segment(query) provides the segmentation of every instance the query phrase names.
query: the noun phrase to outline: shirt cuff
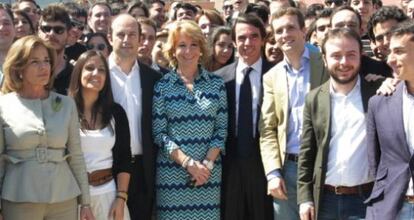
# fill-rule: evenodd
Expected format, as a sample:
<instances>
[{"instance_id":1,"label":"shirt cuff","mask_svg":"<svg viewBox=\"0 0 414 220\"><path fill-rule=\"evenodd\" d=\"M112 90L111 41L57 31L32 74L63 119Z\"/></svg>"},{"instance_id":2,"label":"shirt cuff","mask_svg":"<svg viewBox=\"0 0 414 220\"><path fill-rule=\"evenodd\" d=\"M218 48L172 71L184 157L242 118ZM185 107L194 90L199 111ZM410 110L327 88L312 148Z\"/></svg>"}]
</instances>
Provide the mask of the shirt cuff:
<instances>
[{"instance_id":1,"label":"shirt cuff","mask_svg":"<svg viewBox=\"0 0 414 220\"><path fill-rule=\"evenodd\" d=\"M269 181L275 178L280 178L282 177L281 170L282 169L276 169L270 172L266 175L267 179L267 181Z\"/></svg>"}]
</instances>

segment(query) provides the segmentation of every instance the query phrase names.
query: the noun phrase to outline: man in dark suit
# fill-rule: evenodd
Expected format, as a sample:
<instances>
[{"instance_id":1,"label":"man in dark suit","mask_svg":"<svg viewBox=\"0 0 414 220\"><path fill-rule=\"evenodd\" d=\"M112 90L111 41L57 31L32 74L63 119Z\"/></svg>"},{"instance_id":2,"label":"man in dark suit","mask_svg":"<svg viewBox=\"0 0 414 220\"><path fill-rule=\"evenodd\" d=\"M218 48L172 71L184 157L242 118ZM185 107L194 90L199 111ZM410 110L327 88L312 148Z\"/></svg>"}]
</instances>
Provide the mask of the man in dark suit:
<instances>
[{"instance_id":1,"label":"man in dark suit","mask_svg":"<svg viewBox=\"0 0 414 220\"><path fill-rule=\"evenodd\" d=\"M110 31L110 35L109 39L113 47L113 51L109 57L108 62L110 70L111 85L115 101L121 105L125 110L128 118L131 137L131 148L133 168L130 178L127 203L132 220L150 220L151 218L154 201L155 161L156 149L153 143L152 134L152 109L153 87L156 81L160 78L160 74L144 64L137 61L137 56L136 52L139 46L141 30L138 22L130 15L124 14L117 17L113 22Z\"/></svg>"},{"instance_id":2,"label":"man in dark suit","mask_svg":"<svg viewBox=\"0 0 414 220\"><path fill-rule=\"evenodd\" d=\"M222 195L224 207L223 212L223 218L227 220L247 220L254 219L267 220L272 218L271 198L266 195L266 180L260 155L257 125L262 97L262 75L271 68L271 64L261 57L264 42L265 30L264 25L258 17L251 15L241 15L234 21L233 32L233 39L236 45L239 55L239 59L235 62L217 71L216 74L222 76L226 83L227 94L228 98L228 114L229 118L228 131L228 136L226 144L226 154L223 160L223 193Z\"/></svg>"},{"instance_id":3,"label":"man in dark suit","mask_svg":"<svg viewBox=\"0 0 414 220\"><path fill-rule=\"evenodd\" d=\"M338 219L364 218L366 207L363 202L370 192L372 186L373 176L369 176L369 168L367 160L367 148L365 115L370 97L374 95L380 84L379 80L375 82L365 80L360 74L362 45L359 35L351 29L343 28L330 30L323 42L322 49L324 60L330 75L330 80L321 86L311 91L306 98L303 120L303 129L298 166L298 203L300 207L301 220L314 219Z\"/></svg>"},{"instance_id":4,"label":"man in dark suit","mask_svg":"<svg viewBox=\"0 0 414 220\"><path fill-rule=\"evenodd\" d=\"M371 99L369 103L367 122L367 135L370 170L375 177L375 183L371 195L366 201L368 205L366 219L379 219L383 220L410 219L414 218L413 208L414 198L413 186L414 168L414 113L413 115L414 104L414 24L407 23L392 31L390 43L390 53L388 59L388 63L393 69L398 79L403 80L397 87L393 95L389 96L376 96Z\"/></svg>"}]
</instances>

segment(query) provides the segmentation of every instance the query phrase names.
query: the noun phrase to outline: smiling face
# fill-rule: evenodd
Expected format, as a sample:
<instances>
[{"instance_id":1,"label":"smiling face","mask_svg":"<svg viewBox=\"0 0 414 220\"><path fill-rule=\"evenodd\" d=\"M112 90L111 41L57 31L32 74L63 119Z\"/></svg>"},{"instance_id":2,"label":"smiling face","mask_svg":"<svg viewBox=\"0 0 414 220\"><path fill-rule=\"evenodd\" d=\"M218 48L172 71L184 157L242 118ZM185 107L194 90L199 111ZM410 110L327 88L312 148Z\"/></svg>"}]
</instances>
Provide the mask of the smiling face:
<instances>
[{"instance_id":1,"label":"smiling face","mask_svg":"<svg viewBox=\"0 0 414 220\"><path fill-rule=\"evenodd\" d=\"M237 23L235 27L235 43L237 50L239 54L239 58L245 63L249 65L253 64L260 58L262 46L264 45L263 37L261 35L259 28L249 24L243 23Z\"/></svg>"},{"instance_id":2,"label":"smiling face","mask_svg":"<svg viewBox=\"0 0 414 220\"><path fill-rule=\"evenodd\" d=\"M175 50L174 55L177 60L178 64L178 67L183 66L193 66L198 64L199 59L201 55L200 54L201 52L200 43L195 40L186 34L180 33L177 38L175 45Z\"/></svg>"},{"instance_id":3,"label":"smiling face","mask_svg":"<svg viewBox=\"0 0 414 220\"><path fill-rule=\"evenodd\" d=\"M90 15L89 13L88 23L89 27L95 32L107 33L110 24L111 14L109 8L103 5L95 5L91 10Z\"/></svg>"},{"instance_id":4,"label":"smiling face","mask_svg":"<svg viewBox=\"0 0 414 220\"><path fill-rule=\"evenodd\" d=\"M38 87L44 88L49 82L51 74L51 66L49 54L46 48L42 46L36 46L32 51L29 57L28 62L24 68L21 73L23 83L23 87L40 88Z\"/></svg>"},{"instance_id":5,"label":"smiling face","mask_svg":"<svg viewBox=\"0 0 414 220\"><path fill-rule=\"evenodd\" d=\"M278 47L276 42L274 38L272 38L266 42L265 47L265 55L267 60L272 63L276 63L282 60L283 58L283 53Z\"/></svg>"},{"instance_id":6,"label":"smiling face","mask_svg":"<svg viewBox=\"0 0 414 220\"><path fill-rule=\"evenodd\" d=\"M214 45L214 60L220 64L223 65L225 65L231 57L234 49L233 47L233 43L230 36L226 34L221 34L218 38Z\"/></svg>"},{"instance_id":7,"label":"smiling face","mask_svg":"<svg viewBox=\"0 0 414 220\"><path fill-rule=\"evenodd\" d=\"M409 81L410 83L414 83L414 42L412 41L413 35L411 34L405 34L401 36L392 36L390 43L390 53L388 57L388 63L392 68L398 79Z\"/></svg>"},{"instance_id":8,"label":"smiling face","mask_svg":"<svg viewBox=\"0 0 414 220\"><path fill-rule=\"evenodd\" d=\"M374 42L377 49L378 58L385 61L389 53L389 49L390 33L392 29L398 25L397 21L393 19L378 23L373 27L374 38L375 36L375 42Z\"/></svg>"},{"instance_id":9,"label":"smiling face","mask_svg":"<svg viewBox=\"0 0 414 220\"><path fill-rule=\"evenodd\" d=\"M92 91L98 93L102 90L105 84L106 76L106 70L104 62L102 61L100 57L96 56L91 56L85 63L82 69L81 78L81 83L83 92L88 91Z\"/></svg>"},{"instance_id":10,"label":"smiling face","mask_svg":"<svg viewBox=\"0 0 414 220\"><path fill-rule=\"evenodd\" d=\"M285 15L275 19L274 19L272 23L275 35L276 42L285 54L293 54L300 53L303 51L305 43L305 33L304 28L300 27L297 17L294 15Z\"/></svg>"},{"instance_id":11,"label":"smiling face","mask_svg":"<svg viewBox=\"0 0 414 220\"><path fill-rule=\"evenodd\" d=\"M354 82L357 78L360 67L361 57L361 52L359 46L359 44L356 40L349 37L335 37L328 40L325 44L325 49L326 53L324 56L324 60L330 74L332 80L339 84L348 84Z\"/></svg>"}]
</instances>

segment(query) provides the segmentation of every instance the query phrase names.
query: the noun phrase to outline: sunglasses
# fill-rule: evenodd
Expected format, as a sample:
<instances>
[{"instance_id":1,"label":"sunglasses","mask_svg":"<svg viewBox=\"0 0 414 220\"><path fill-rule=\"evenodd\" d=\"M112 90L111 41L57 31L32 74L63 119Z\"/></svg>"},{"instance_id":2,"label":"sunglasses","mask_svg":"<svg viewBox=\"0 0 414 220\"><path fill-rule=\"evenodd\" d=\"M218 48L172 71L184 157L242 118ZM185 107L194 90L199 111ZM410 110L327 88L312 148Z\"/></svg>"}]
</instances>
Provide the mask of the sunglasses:
<instances>
[{"instance_id":1,"label":"sunglasses","mask_svg":"<svg viewBox=\"0 0 414 220\"><path fill-rule=\"evenodd\" d=\"M63 34L65 32L66 28L67 27L59 26L54 26L42 25L41 24L40 29L43 33L50 33L52 29L53 31L53 32L59 35Z\"/></svg>"},{"instance_id":2,"label":"sunglasses","mask_svg":"<svg viewBox=\"0 0 414 220\"><path fill-rule=\"evenodd\" d=\"M71 20L71 25L72 27L76 27L78 30L83 31L85 27L81 22L75 20Z\"/></svg>"},{"instance_id":3,"label":"sunglasses","mask_svg":"<svg viewBox=\"0 0 414 220\"><path fill-rule=\"evenodd\" d=\"M92 50L97 49L95 50L103 51L106 47L106 45L102 43L95 45L91 44L87 44L86 46L87 50Z\"/></svg>"}]
</instances>

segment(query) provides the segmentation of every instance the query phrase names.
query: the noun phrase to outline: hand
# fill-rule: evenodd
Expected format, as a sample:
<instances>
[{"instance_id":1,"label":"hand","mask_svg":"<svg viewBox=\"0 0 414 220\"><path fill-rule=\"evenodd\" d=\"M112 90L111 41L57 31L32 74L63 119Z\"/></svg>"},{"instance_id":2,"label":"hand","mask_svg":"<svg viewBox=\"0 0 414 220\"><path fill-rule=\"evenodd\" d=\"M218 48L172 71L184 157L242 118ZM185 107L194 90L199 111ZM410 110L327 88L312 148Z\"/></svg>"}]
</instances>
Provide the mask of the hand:
<instances>
[{"instance_id":1,"label":"hand","mask_svg":"<svg viewBox=\"0 0 414 220\"><path fill-rule=\"evenodd\" d=\"M314 220L315 212L313 203L302 203L304 204L300 204L299 210L300 218L302 220Z\"/></svg>"},{"instance_id":2,"label":"hand","mask_svg":"<svg viewBox=\"0 0 414 220\"><path fill-rule=\"evenodd\" d=\"M189 166L188 165L187 170L190 174L192 178L192 180L195 180L195 186L200 186L206 183L209 178L211 174L210 170L205 166L198 161L194 161L194 165L193 166Z\"/></svg>"},{"instance_id":3,"label":"hand","mask_svg":"<svg viewBox=\"0 0 414 220\"><path fill-rule=\"evenodd\" d=\"M125 202L123 199L119 198L115 198L115 199L112 204L108 217L108 219L119 220L123 220L124 218L124 214Z\"/></svg>"},{"instance_id":4,"label":"hand","mask_svg":"<svg viewBox=\"0 0 414 220\"><path fill-rule=\"evenodd\" d=\"M366 75L365 78L366 81L371 82L371 81L374 82L380 79L386 78L384 76L370 73Z\"/></svg>"},{"instance_id":5,"label":"hand","mask_svg":"<svg viewBox=\"0 0 414 220\"><path fill-rule=\"evenodd\" d=\"M276 177L268 181L268 190L267 194L272 196L277 199L283 200L287 200L288 199L287 194L287 192L284 180L282 179L284 178Z\"/></svg>"},{"instance_id":6,"label":"hand","mask_svg":"<svg viewBox=\"0 0 414 220\"><path fill-rule=\"evenodd\" d=\"M95 220L95 218L90 208L91 207L82 207L80 211L80 220Z\"/></svg>"},{"instance_id":7,"label":"hand","mask_svg":"<svg viewBox=\"0 0 414 220\"><path fill-rule=\"evenodd\" d=\"M386 78L380 87L376 92L379 95L384 95L386 96L391 95L395 92L397 84L401 81L400 80L393 78Z\"/></svg>"}]
</instances>

